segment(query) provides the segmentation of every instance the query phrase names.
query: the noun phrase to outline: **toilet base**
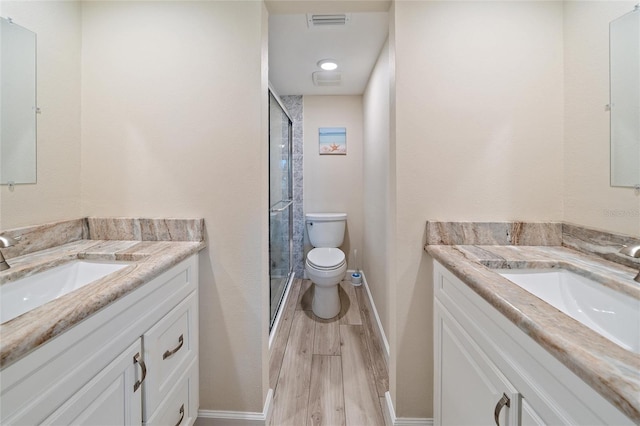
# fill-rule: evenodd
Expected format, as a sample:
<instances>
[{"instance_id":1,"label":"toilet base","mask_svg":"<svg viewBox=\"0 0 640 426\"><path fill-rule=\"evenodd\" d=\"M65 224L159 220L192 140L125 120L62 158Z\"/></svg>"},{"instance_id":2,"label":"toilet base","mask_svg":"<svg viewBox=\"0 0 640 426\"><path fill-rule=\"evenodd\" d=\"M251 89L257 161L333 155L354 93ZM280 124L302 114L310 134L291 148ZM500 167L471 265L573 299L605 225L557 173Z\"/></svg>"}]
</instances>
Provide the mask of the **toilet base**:
<instances>
[{"instance_id":1,"label":"toilet base","mask_svg":"<svg viewBox=\"0 0 640 426\"><path fill-rule=\"evenodd\" d=\"M312 310L314 314L320 318L325 319L333 318L339 314L341 308L338 288L338 284L329 286L321 286L314 284L314 293L312 303Z\"/></svg>"}]
</instances>

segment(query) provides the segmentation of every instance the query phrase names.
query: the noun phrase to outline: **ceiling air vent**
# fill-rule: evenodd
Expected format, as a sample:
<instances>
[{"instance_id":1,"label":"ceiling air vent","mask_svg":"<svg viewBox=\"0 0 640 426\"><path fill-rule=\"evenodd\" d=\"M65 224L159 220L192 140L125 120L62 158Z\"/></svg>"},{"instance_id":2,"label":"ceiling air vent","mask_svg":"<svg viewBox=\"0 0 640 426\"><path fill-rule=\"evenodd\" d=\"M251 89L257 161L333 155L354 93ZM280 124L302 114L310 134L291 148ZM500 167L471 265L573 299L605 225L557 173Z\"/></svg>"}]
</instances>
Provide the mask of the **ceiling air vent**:
<instances>
[{"instance_id":1,"label":"ceiling air vent","mask_svg":"<svg viewBox=\"0 0 640 426\"><path fill-rule=\"evenodd\" d=\"M337 26L343 26L347 24L350 20L350 14L307 14L307 23L309 28L317 28Z\"/></svg>"},{"instance_id":2,"label":"ceiling air vent","mask_svg":"<svg viewBox=\"0 0 640 426\"><path fill-rule=\"evenodd\" d=\"M340 86L342 82L341 76L341 72L331 71L317 71L312 74L312 77L314 85L322 87L327 86Z\"/></svg>"}]
</instances>

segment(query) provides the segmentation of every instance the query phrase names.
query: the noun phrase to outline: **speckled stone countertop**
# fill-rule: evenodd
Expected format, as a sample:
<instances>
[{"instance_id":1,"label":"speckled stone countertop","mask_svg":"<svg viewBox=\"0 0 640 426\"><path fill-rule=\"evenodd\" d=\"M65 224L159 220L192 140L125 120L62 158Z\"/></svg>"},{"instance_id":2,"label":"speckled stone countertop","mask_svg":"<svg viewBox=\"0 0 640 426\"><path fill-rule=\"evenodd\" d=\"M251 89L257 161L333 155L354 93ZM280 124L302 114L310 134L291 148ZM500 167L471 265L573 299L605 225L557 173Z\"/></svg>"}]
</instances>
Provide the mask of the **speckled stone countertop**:
<instances>
[{"instance_id":1,"label":"speckled stone countertop","mask_svg":"<svg viewBox=\"0 0 640 426\"><path fill-rule=\"evenodd\" d=\"M534 238L526 235L526 228L520 223L484 224L429 222L427 226L427 252L545 349L636 423L640 424L640 356L613 343L490 269L562 267L596 280L616 290L638 299L640 309L640 285L632 279L639 270L635 258L629 266L610 261L612 249L591 253L578 251L586 245L575 243L587 235L588 244L593 244L593 231L585 232L574 225L558 224L536 224L532 227ZM637 243L636 239L629 237L624 243ZM537 245L518 245L522 240Z\"/></svg>"},{"instance_id":2,"label":"speckled stone countertop","mask_svg":"<svg viewBox=\"0 0 640 426\"><path fill-rule=\"evenodd\" d=\"M4 323L0 325L0 368L7 366L39 346L69 329L91 315L139 287L205 247L202 220L116 219L85 218L77 220L4 231L2 235L23 235L19 245L2 251L12 268L0 273L0 285L28 276L77 259L131 262L126 267Z\"/></svg>"}]
</instances>

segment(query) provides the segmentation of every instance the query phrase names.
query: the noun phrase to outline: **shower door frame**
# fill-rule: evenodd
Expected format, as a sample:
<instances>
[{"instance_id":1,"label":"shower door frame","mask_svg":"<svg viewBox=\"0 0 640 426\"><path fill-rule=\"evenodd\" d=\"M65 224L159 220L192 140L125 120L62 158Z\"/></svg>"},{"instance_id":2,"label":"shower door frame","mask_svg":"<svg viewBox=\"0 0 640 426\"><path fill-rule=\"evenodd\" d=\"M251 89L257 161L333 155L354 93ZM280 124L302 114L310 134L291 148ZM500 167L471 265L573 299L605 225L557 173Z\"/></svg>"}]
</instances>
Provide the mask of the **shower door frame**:
<instances>
[{"instance_id":1,"label":"shower door frame","mask_svg":"<svg viewBox=\"0 0 640 426\"><path fill-rule=\"evenodd\" d=\"M269 310L270 314L269 329L270 333L275 328L285 296L287 295L294 277L293 264L293 196L293 120L279 97L269 83L268 92L276 101L284 114L288 120L288 132L287 136L288 142L287 152L288 156L288 168L287 172L288 186L287 194L289 203L286 208L289 214L288 226L289 236L288 240L289 248L289 268L285 283L285 287L282 292L278 300L275 314L271 319L271 282L272 278L271 273L271 217L269 217L269 234L270 238L269 245L269 285L270 293L269 298L270 306ZM271 190L269 189L269 214L273 213L275 205L283 201L283 199L273 204L271 198ZM269 125L269 153L271 149L271 109L269 106L269 115L268 119ZM269 161L269 188L271 187L271 161ZM270 96L268 96L269 102L271 102Z\"/></svg>"}]
</instances>

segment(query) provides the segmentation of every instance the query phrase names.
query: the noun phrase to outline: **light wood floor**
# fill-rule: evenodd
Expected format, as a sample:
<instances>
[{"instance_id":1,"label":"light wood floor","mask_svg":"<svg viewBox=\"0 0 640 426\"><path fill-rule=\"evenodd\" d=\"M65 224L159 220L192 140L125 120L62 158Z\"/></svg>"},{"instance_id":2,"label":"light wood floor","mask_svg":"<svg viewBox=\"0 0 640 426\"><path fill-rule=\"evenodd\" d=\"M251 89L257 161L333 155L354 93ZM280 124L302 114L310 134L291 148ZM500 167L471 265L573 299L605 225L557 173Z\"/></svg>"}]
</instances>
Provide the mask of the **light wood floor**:
<instances>
[{"instance_id":1,"label":"light wood floor","mask_svg":"<svg viewBox=\"0 0 640 426\"><path fill-rule=\"evenodd\" d=\"M385 426L383 414L384 394L388 389L388 375L381 344L373 328L372 310L364 287L353 287L349 281L343 281L339 287L342 311L335 319L323 320L315 316L311 310L313 288L310 281L297 279L292 285L291 292L281 315L280 324L272 346L270 362L270 387L275 391L271 426Z\"/></svg>"}]
</instances>

